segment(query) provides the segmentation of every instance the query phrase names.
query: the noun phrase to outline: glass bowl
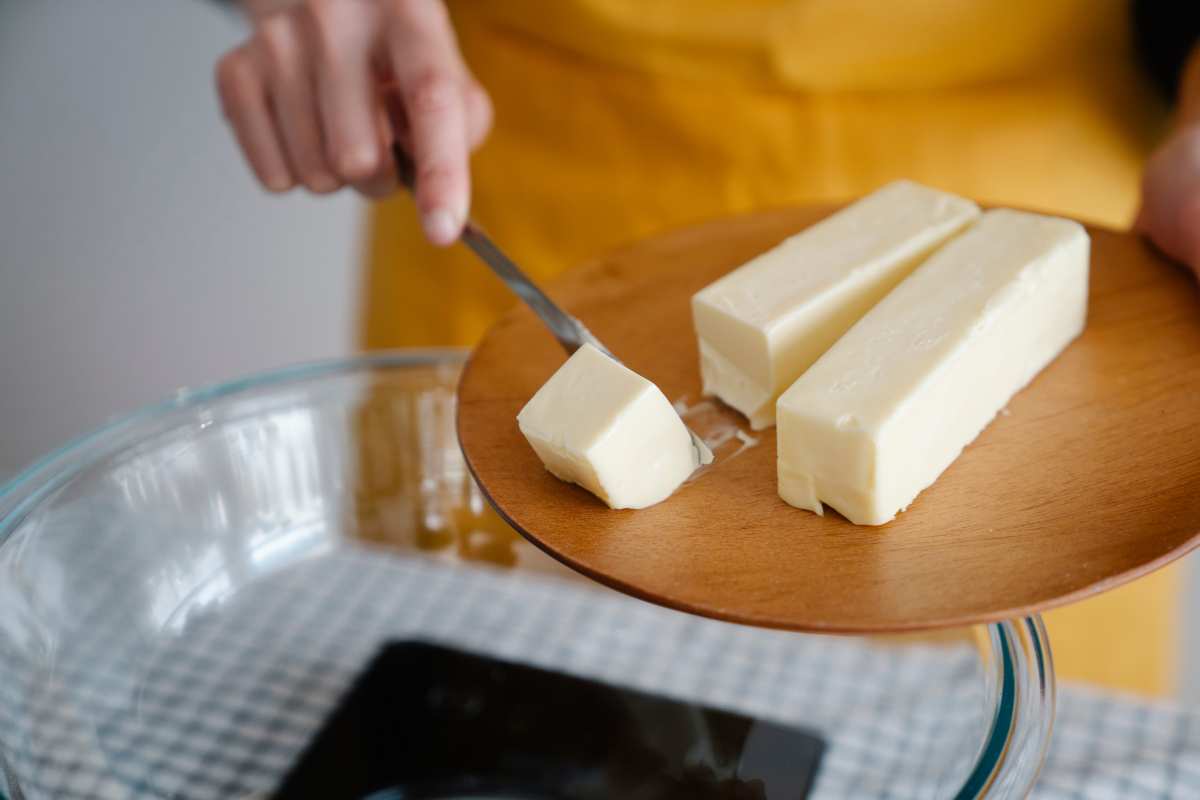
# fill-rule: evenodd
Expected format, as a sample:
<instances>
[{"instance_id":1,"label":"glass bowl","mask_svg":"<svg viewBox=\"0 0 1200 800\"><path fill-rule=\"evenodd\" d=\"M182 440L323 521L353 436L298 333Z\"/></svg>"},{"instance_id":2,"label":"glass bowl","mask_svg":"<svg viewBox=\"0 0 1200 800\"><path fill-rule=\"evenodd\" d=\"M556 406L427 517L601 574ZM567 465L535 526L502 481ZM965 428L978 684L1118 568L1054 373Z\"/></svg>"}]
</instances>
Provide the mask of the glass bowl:
<instances>
[{"instance_id":1,"label":"glass bowl","mask_svg":"<svg viewBox=\"0 0 1200 800\"><path fill-rule=\"evenodd\" d=\"M121 420L53 454L0 490L0 795L15 800L82 798L237 798L269 797L366 664L385 642L410 639L444 643L461 649L807 729L825 740L812 797L1024 797L1043 761L1053 715L1053 670L1044 630L1036 617L926 636L855 638L804 635L732 625L659 608L597 586L546 558L492 515L467 473L454 437L454 391L463 356L458 350L388 353L284 370L179 396Z\"/></svg>"}]
</instances>

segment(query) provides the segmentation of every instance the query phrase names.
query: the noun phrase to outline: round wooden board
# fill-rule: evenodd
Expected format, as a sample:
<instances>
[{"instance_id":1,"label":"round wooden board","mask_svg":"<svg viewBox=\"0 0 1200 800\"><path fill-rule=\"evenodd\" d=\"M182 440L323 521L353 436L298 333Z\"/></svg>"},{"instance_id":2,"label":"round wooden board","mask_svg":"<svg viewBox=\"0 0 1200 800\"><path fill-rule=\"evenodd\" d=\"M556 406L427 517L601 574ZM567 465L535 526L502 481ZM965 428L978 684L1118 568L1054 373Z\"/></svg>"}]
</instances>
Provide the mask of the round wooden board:
<instances>
[{"instance_id":1,"label":"round wooden board","mask_svg":"<svg viewBox=\"0 0 1200 800\"><path fill-rule=\"evenodd\" d=\"M774 431L755 433L760 443L731 458L736 442L717 450L718 462L657 507L615 512L585 491L551 477L522 437L514 420L520 408L565 359L558 344L524 307L509 314L488 333L467 364L459 390L458 432L469 467L499 512L535 544L570 566L612 587L669 607L746 624L818 632L890 632L972 624L1032 613L1114 587L1167 563L1195 547L1200 529L1200 296L1192 279L1133 236L1093 228L1089 320L1085 333L1031 383L936 482L893 522L879 528L855 526L831 511L823 517L785 505L777 496ZM700 401L697 347L690 316L690 296L709 282L828 213L830 209L795 209L711 223L647 241L570 272L548 292L589 326L629 367L658 384L671 400ZM692 426L747 424L737 413L721 405Z\"/></svg>"}]
</instances>

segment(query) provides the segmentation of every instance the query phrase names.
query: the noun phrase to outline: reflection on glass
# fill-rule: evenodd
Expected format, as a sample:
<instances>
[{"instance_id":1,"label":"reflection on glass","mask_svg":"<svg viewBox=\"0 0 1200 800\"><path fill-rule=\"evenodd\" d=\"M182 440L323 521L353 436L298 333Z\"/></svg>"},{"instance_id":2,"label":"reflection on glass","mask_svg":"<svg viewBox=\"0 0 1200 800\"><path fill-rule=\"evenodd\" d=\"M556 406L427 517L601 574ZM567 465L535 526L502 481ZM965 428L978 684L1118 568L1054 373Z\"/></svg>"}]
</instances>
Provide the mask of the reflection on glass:
<instances>
[{"instance_id":1,"label":"reflection on glass","mask_svg":"<svg viewBox=\"0 0 1200 800\"><path fill-rule=\"evenodd\" d=\"M355 494L355 529L364 540L388 545L411 548L498 566L530 565L567 573L528 544L491 509L468 470L457 442L455 427L457 365L446 365L436 370L378 377L368 388L355 416L360 454Z\"/></svg>"}]
</instances>

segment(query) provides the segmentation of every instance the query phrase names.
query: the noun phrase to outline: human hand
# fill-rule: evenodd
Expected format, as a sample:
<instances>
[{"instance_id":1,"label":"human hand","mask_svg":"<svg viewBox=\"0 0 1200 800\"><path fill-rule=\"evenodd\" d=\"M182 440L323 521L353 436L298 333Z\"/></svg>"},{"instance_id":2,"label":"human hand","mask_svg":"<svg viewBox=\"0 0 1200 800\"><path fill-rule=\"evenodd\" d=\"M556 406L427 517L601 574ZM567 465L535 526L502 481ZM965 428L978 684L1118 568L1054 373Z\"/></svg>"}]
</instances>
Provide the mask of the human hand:
<instances>
[{"instance_id":1,"label":"human hand","mask_svg":"<svg viewBox=\"0 0 1200 800\"><path fill-rule=\"evenodd\" d=\"M1150 158L1143 173L1141 206L1135 222L1135 229L1146 235L1167 255L1185 263L1200 277L1200 46L1196 46L1185 64L1177 97L1176 126L1172 135Z\"/></svg>"},{"instance_id":2,"label":"human hand","mask_svg":"<svg viewBox=\"0 0 1200 800\"><path fill-rule=\"evenodd\" d=\"M442 0L247 0L255 26L248 40L219 59L216 80L223 111L254 174L268 190L281 193L299 185L321 195L349 185L370 197L381 197L396 189L395 167L390 152L392 140L399 139L413 156L417 174L416 203L426 235L434 244L447 245L458 237L468 213L470 188L468 155L483 141L491 125L491 102L462 59Z\"/></svg>"},{"instance_id":3,"label":"human hand","mask_svg":"<svg viewBox=\"0 0 1200 800\"><path fill-rule=\"evenodd\" d=\"M1186 264L1200 277L1200 123L1193 123L1177 130L1148 161L1143 177L1141 207L1134 228L1146 235L1167 255Z\"/></svg>"}]
</instances>

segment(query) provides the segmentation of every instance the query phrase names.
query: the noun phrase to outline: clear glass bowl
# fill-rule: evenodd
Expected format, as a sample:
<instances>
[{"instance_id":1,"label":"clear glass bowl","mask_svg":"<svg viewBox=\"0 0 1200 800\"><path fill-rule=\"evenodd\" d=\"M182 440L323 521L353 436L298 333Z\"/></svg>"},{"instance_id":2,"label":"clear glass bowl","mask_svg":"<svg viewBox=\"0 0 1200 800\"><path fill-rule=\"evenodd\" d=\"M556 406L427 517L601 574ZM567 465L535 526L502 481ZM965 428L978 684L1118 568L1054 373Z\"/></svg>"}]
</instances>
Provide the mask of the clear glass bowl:
<instances>
[{"instance_id":1,"label":"clear glass bowl","mask_svg":"<svg viewBox=\"0 0 1200 800\"><path fill-rule=\"evenodd\" d=\"M813 797L1024 797L1044 758L1053 713L1053 671L1044 630L1037 617L922 637L825 637L746 628L661 609L594 585L543 556L492 515L467 474L454 437L454 389L463 354L454 350L392 353L290 369L179 396L109 426L46 458L0 492L0 795L15 800L82 798L235 798L268 796L374 652L386 641L417 638L804 727L827 740Z\"/></svg>"}]
</instances>

